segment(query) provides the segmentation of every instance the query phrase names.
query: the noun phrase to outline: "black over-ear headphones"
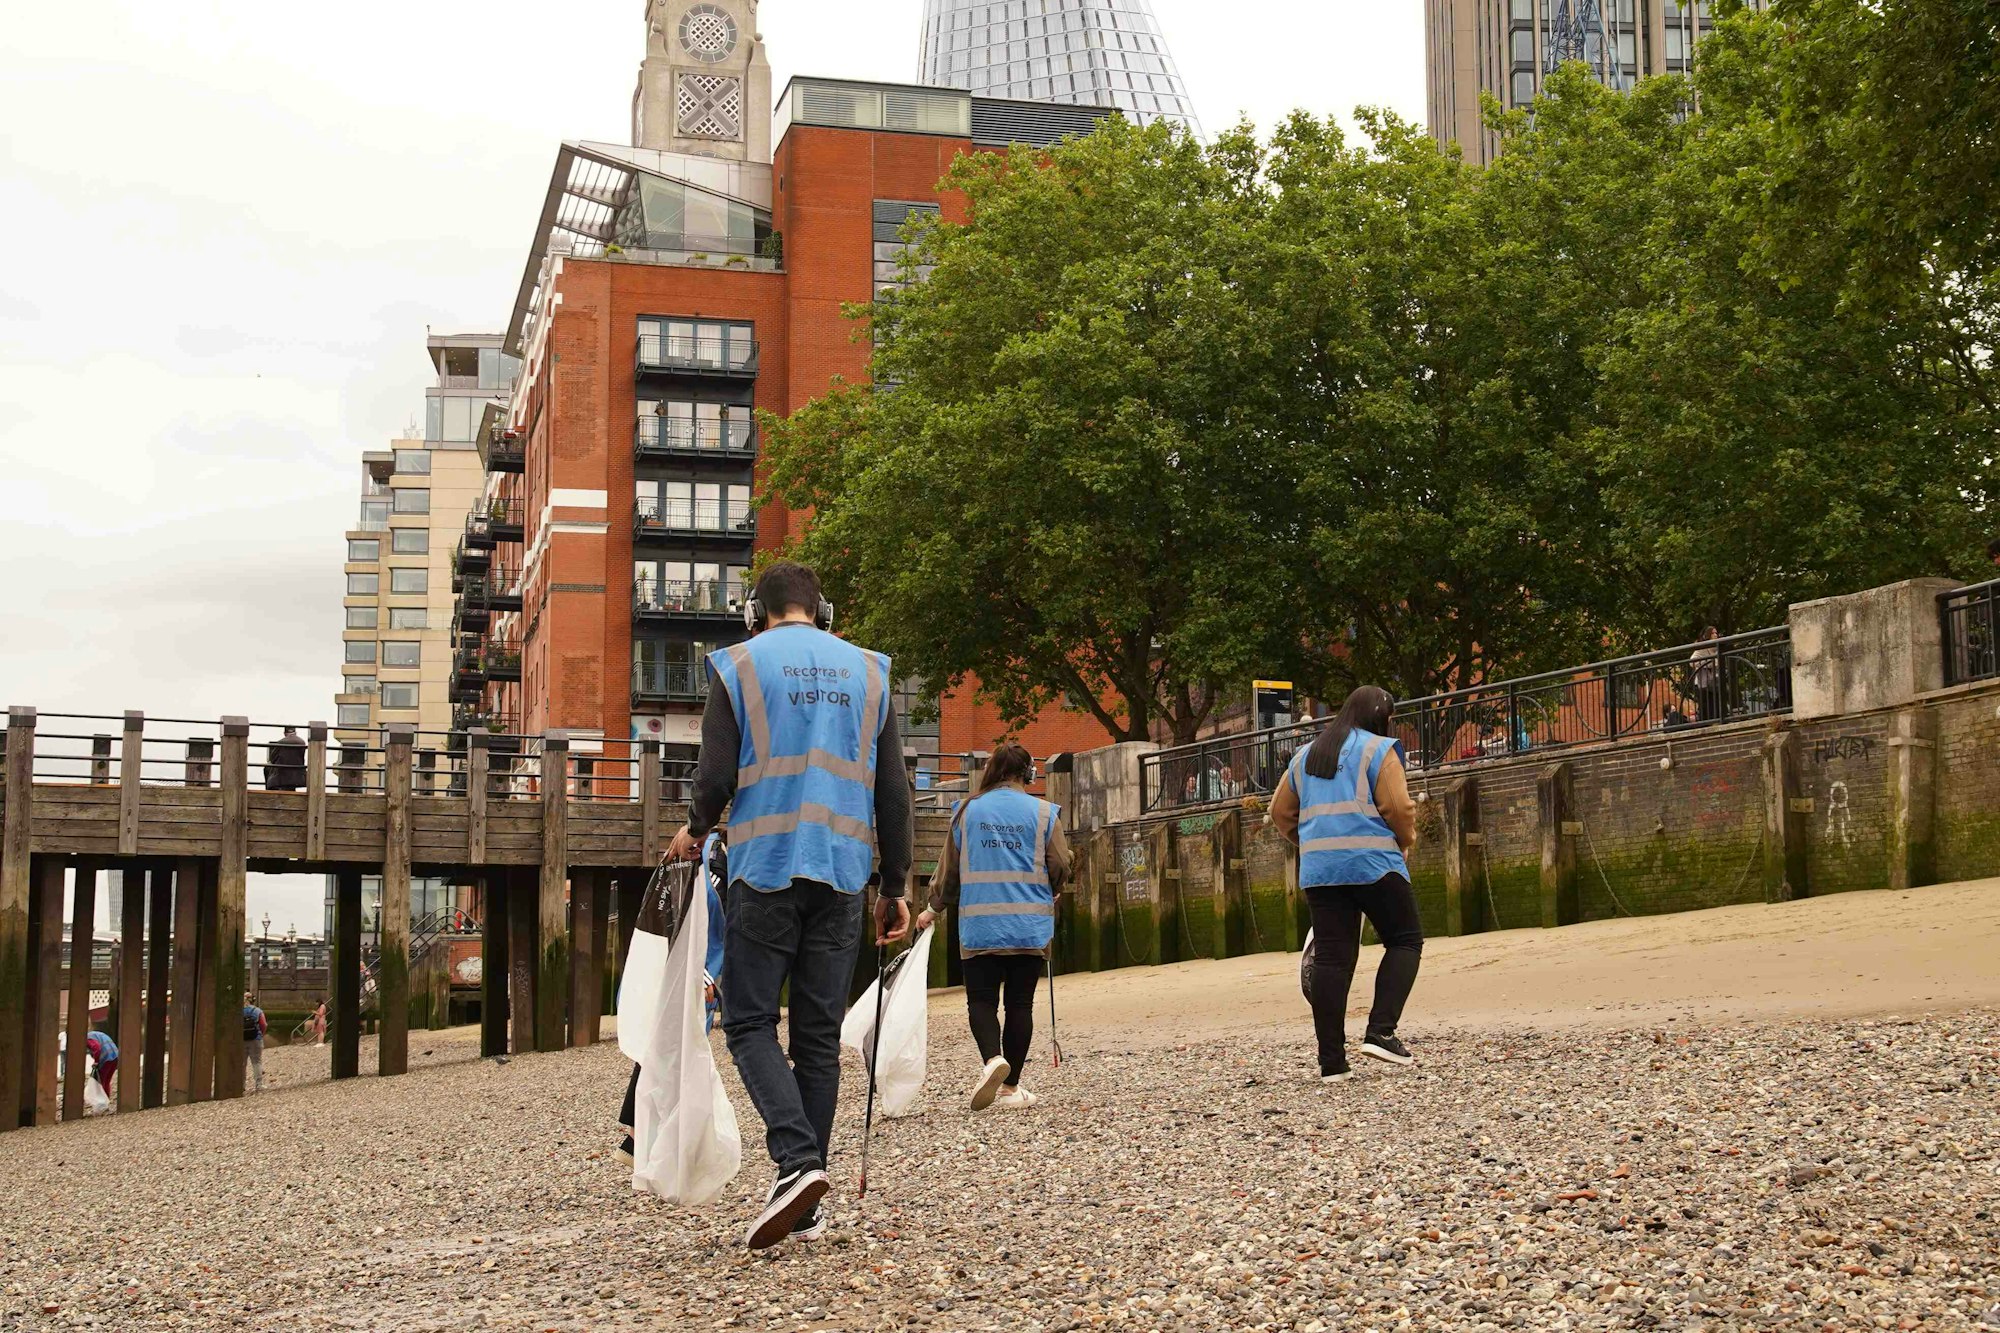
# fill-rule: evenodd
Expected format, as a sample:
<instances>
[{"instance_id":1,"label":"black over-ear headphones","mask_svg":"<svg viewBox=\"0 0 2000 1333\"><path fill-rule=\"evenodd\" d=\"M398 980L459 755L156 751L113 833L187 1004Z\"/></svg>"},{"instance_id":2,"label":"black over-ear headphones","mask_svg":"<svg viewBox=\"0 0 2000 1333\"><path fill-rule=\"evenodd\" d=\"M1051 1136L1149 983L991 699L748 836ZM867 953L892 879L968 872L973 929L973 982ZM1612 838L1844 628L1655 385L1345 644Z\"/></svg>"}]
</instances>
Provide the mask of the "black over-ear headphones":
<instances>
[{"instance_id":1,"label":"black over-ear headphones","mask_svg":"<svg viewBox=\"0 0 2000 1333\"><path fill-rule=\"evenodd\" d=\"M744 602L743 615L746 628L752 635L765 628L768 618L767 610L760 599L753 595ZM834 620L835 607L825 597L820 596L814 612L814 624L823 631L831 632Z\"/></svg>"}]
</instances>

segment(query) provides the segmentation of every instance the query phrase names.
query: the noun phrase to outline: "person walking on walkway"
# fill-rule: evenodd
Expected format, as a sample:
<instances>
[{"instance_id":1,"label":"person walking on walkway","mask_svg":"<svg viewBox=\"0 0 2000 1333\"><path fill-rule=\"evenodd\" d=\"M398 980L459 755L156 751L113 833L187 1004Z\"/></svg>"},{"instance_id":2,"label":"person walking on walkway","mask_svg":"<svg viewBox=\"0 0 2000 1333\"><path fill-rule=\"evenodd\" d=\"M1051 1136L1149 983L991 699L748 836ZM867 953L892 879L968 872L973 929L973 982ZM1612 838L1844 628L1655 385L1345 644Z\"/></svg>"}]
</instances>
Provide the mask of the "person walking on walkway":
<instances>
[{"instance_id":1,"label":"person walking on walkway","mask_svg":"<svg viewBox=\"0 0 2000 1333\"><path fill-rule=\"evenodd\" d=\"M1404 855L1416 842L1415 807L1408 790L1401 744L1388 736L1395 701L1378 687L1356 689L1312 745L1295 756L1273 799L1271 818L1281 833L1300 847L1299 881L1309 902L1314 930L1313 1010L1321 1078L1331 1083L1351 1076L1345 1048L1345 1008L1359 949L1361 920L1365 916L1385 946L1361 1054L1395 1065L1407 1065L1414 1059L1395 1033L1420 967L1423 933Z\"/></svg>"},{"instance_id":2,"label":"person walking on walkway","mask_svg":"<svg viewBox=\"0 0 2000 1333\"><path fill-rule=\"evenodd\" d=\"M891 697L889 658L844 642L831 633L833 611L814 572L802 565L781 560L764 572L744 610L752 639L709 655L712 678L688 824L676 835L669 854L689 860L728 808L730 886L721 995L727 1044L749 1096L766 1126L766 1147L778 1171L764 1208L746 1233L746 1246L759 1251L792 1236L814 1240L827 1229L819 1204L830 1186L826 1173L840 1081L839 1033L862 932L862 896L879 853L881 885L875 913L878 943L906 937L911 919L905 898L913 844L912 798ZM776 1038L781 993L788 995L788 1050Z\"/></svg>"},{"instance_id":3,"label":"person walking on walkway","mask_svg":"<svg viewBox=\"0 0 2000 1333\"><path fill-rule=\"evenodd\" d=\"M242 1022L245 1053L249 1071L253 1078L253 1091L260 1092L264 1089L263 1061L265 1038L268 1028L268 1019L264 1011L253 1003L253 997L248 991L243 994Z\"/></svg>"},{"instance_id":4,"label":"person walking on walkway","mask_svg":"<svg viewBox=\"0 0 2000 1333\"><path fill-rule=\"evenodd\" d=\"M970 1028L985 1064L970 1093L970 1109L1029 1107L1038 1099L1019 1085L1032 1040L1034 996L1053 941L1057 897L1069 874L1070 854L1058 807L1026 793L1035 767L1029 751L1016 742L997 744L983 773L979 794L956 811L930 887L929 907L917 920L918 930L928 927L948 902L959 908L958 929ZM999 1015L1004 990L1005 1029Z\"/></svg>"}]
</instances>

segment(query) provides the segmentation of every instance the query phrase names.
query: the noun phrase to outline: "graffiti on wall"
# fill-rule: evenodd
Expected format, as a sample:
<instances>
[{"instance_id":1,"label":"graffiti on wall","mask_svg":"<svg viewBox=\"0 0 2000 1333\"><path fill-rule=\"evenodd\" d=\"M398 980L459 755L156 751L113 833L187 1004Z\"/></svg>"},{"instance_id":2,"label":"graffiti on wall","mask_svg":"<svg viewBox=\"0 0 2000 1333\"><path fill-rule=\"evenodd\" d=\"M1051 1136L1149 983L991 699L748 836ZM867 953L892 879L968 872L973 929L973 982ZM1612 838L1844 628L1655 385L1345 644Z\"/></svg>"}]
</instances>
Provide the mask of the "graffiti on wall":
<instances>
[{"instance_id":1,"label":"graffiti on wall","mask_svg":"<svg viewBox=\"0 0 2000 1333\"><path fill-rule=\"evenodd\" d=\"M1830 786L1827 805L1828 809L1828 821L1827 828L1829 839L1837 838L1844 849L1851 849L1853 841L1851 811L1847 783L1835 780Z\"/></svg>"},{"instance_id":2,"label":"graffiti on wall","mask_svg":"<svg viewBox=\"0 0 2000 1333\"><path fill-rule=\"evenodd\" d=\"M1121 849L1122 897L1128 903L1147 901L1151 895L1145 843L1135 840Z\"/></svg>"},{"instance_id":3,"label":"graffiti on wall","mask_svg":"<svg viewBox=\"0 0 2000 1333\"><path fill-rule=\"evenodd\" d=\"M1808 752L1813 765L1824 766L1829 763L1856 760L1866 761L1872 757L1876 742L1874 738L1860 735L1840 735L1815 741Z\"/></svg>"}]
</instances>

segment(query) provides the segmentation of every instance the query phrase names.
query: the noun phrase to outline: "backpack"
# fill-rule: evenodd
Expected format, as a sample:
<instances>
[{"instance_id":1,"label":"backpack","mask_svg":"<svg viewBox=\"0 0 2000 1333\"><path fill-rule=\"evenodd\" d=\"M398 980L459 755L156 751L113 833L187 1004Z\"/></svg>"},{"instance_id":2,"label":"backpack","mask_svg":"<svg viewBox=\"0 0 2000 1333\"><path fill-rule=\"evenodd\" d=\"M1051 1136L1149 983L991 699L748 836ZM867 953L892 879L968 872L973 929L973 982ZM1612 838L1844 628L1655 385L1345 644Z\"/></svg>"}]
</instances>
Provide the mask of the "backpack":
<instances>
[{"instance_id":1,"label":"backpack","mask_svg":"<svg viewBox=\"0 0 2000 1333\"><path fill-rule=\"evenodd\" d=\"M261 1025L261 1013L253 1007L246 1007L243 1011L243 1034L245 1042L258 1040L262 1036Z\"/></svg>"}]
</instances>

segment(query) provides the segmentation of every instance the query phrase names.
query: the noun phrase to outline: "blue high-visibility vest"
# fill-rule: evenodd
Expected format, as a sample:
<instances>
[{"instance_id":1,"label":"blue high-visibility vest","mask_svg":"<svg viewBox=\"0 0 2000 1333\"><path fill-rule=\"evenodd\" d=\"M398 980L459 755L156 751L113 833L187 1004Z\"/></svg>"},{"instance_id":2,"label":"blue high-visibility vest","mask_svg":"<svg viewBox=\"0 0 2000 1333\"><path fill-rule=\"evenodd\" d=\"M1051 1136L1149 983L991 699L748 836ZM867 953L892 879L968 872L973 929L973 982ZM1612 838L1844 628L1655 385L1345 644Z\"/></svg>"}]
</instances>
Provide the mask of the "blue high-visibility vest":
<instances>
[{"instance_id":1,"label":"blue high-visibility vest","mask_svg":"<svg viewBox=\"0 0 2000 1333\"><path fill-rule=\"evenodd\" d=\"M773 629L708 656L717 682L728 694L741 735L737 788L728 823L730 879L761 891L779 891L800 878L825 884L843 893L859 894L872 872L875 841L873 790L880 736L888 713L889 658L849 644L812 626L800 624Z\"/></svg>"},{"instance_id":2,"label":"blue high-visibility vest","mask_svg":"<svg viewBox=\"0 0 2000 1333\"><path fill-rule=\"evenodd\" d=\"M1376 809L1374 790L1382 766L1391 749L1401 758L1401 742L1358 729L1352 730L1341 751L1336 775L1330 779L1315 778L1305 770L1309 747L1299 749L1289 770L1300 807L1299 837L1300 857L1299 883L1302 887L1371 884L1393 873L1408 878L1408 867L1395 835Z\"/></svg>"},{"instance_id":3,"label":"blue high-visibility vest","mask_svg":"<svg viewBox=\"0 0 2000 1333\"><path fill-rule=\"evenodd\" d=\"M962 950L1044 950L1052 943L1055 921L1055 907L1047 856L1048 841L1060 808L1012 787L1001 787L982 794L961 806L956 822L959 850L959 883L958 933Z\"/></svg>"}]
</instances>

